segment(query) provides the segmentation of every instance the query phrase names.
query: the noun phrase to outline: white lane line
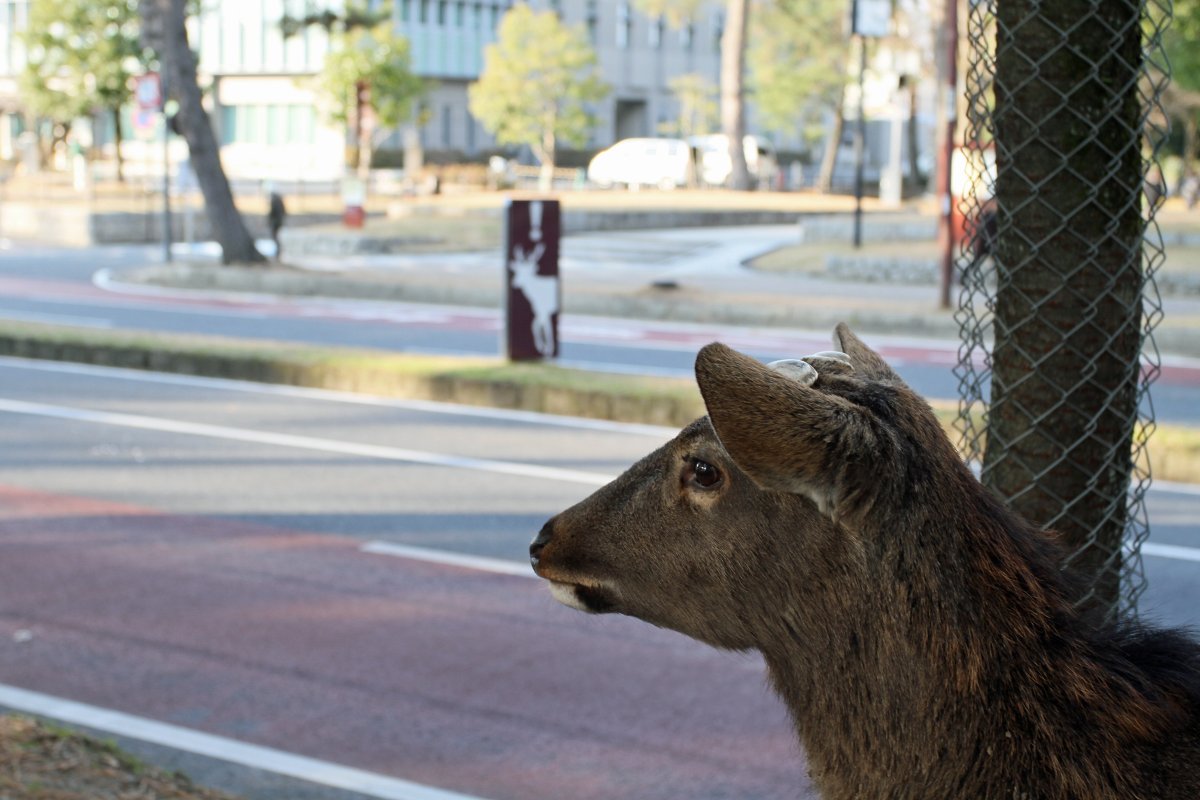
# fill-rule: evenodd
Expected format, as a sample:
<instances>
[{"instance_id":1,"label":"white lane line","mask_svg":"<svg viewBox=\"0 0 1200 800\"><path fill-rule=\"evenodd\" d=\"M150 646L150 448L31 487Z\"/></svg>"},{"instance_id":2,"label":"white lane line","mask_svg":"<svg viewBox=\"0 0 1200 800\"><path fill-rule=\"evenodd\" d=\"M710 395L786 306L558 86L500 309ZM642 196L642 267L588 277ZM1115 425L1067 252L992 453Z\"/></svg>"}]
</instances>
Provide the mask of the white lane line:
<instances>
[{"instance_id":1,"label":"white lane line","mask_svg":"<svg viewBox=\"0 0 1200 800\"><path fill-rule=\"evenodd\" d=\"M1145 542L1140 545L1140 552L1144 555L1187 561L1200 562L1200 549L1196 548L1173 545L1160 544Z\"/></svg>"},{"instance_id":2,"label":"white lane line","mask_svg":"<svg viewBox=\"0 0 1200 800\"><path fill-rule=\"evenodd\" d=\"M96 377L166 385L196 387L333 402L405 409L433 413L529 423L540 425L643 435L666 440L678 433L677 428L634 423L627 423L524 411L405 399L360 393L208 377L182 375L104 366L0 356L0 367Z\"/></svg>"},{"instance_id":3,"label":"white lane line","mask_svg":"<svg viewBox=\"0 0 1200 800\"><path fill-rule=\"evenodd\" d=\"M513 462L457 456L289 434L277 433L136 415L98 411L0 398L0 411L123 427L334 453L371 458L487 472L515 476L599 486L610 482L614 476Z\"/></svg>"},{"instance_id":4,"label":"white lane line","mask_svg":"<svg viewBox=\"0 0 1200 800\"><path fill-rule=\"evenodd\" d=\"M382 541L370 541L359 547L362 552L396 557L443 565L447 565L500 574L536 578L529 563L524 563L494 558L405 545Z\"/></svg>"},{"instance_id":5,"label":"white lane line","mask_svg":"<svg viewBox=\"0 0 1200 800\"><path fill-rule=\"evenodd\" d=\"M1154 479L1149 487L1150 491L1155 491L1196 496L1200 496L1200 485Z\"/></svg>"},{"instance_id":6,"label":"white lane line","mask_svg":"<svg viewBox=\"0 0 1200 800\"><path fill-rule=\"evenodd\" d=\"M0 683L0 705L16 711L48 718L256 769L263 770L317 784L386 800L479 800L483 799L270 748L246 743L232 739L6 685Z\"/></svg>"}]
</instances>

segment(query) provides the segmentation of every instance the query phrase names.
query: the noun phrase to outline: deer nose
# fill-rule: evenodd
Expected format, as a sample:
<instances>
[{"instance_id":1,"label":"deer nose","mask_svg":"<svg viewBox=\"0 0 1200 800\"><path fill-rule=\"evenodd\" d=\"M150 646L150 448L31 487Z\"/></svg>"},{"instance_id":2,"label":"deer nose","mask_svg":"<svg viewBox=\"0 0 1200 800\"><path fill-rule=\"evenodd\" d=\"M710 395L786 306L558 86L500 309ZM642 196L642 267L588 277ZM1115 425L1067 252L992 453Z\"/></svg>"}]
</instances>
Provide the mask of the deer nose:
<instances>
[{"instance_id":1,"label":"deer nose","mask_svg":"<svg viewBox=\"0 0 1200 800\"><path fill-rule=\"evenodd\" d=\"M540 560L541 554L545 546L552 538L554 519L551 519L544 525L539 533L530 545L529 549L531 565L536 569Z\"/></svg>"}]
</instances>

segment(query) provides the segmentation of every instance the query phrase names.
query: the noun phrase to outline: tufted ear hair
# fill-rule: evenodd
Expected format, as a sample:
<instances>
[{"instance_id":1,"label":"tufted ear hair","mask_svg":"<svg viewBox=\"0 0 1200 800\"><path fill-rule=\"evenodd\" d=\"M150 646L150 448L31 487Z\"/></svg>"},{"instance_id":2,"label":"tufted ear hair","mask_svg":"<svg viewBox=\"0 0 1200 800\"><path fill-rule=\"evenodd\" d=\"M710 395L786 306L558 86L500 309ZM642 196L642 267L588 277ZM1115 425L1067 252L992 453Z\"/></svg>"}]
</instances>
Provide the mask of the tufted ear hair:
<instances>
[{"instance_id":1,"label":"tufted ear hair","mask_svg":"<svg viewBox=\"0 0 1200 800\"><path fill-rule=\"evenodd\" d=\"M770 367L716 342L701 349L696 360L696 377L713 427L732 460L762 489L808 495L826 512L833 506L835 477L829 469L835 453L838 460L853 456L842 451L857 439L856 432L863 428L863 411L842 398L824 392L814 381L804 382L785 370Z\"/></svg>"},{"instance_id":2,"label":"tufted ear hair","mask_svg":"<svg viewBox=\"0 0 1200 800\"><path fill-rule=\"evenodd\" d=\"M863 378L884 382L904 382L880 356L853 333L845 323L840 323L836 326L833 336L833 345L847 355L857 374Z\"/></svg>"}]
</instances>

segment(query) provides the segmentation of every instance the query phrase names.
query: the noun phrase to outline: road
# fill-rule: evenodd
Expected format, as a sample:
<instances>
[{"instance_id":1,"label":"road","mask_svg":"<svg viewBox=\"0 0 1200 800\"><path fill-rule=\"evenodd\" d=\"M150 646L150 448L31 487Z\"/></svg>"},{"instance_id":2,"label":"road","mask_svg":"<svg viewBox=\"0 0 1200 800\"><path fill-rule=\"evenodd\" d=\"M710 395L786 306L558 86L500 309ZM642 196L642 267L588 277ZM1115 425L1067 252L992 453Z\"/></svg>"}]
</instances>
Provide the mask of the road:
<instances>
[{"instance_id":1,"label":"road","mask_svg":"<svg viewBox=\"0 0 1200 800\"><path fill-rule=\"evenodd\" d=\"M575 501L672 434L669 430L56 363L0 359L0 696L14 687L446 791L492 800L579 798L804 798L812 795L783 709L768 691L758 657L719 652L628 618L590 618L556 604L526 569L526 544L546 517ZM1200 492L1152 491L1153 548L1145 563L1151 586L1143 605L1171 624L1200 624Z\"/></svg>"},{"instance_id":2,"label":"road","mask_svg":"<svg viewBox=\"0 0 1200 800\"><path fill-rule=\"evenodd\" d=\"M485 798L803 797L804 771L782 710L767 689L758 659L718 652L626 618L592 619L559 606L526 570L526 545L546 517L583 496L669 435L667 431L390 402L370 403L326 395L4 360L0 372L0 615L0 683ZM499 559L512 571L460 567L363 550L372 541Z\"/></svg>"},{"instance_id":3,"label":"road","mask_svg":"<svg viewBox=\"0 0 1200 800\"><path fill-rule=\"evenodd\" d=\"M81 250L24 247L0 257L0 317L106 328L208 334L378 348L407 352L474 355L493 354L499 351L501 321L496 311L490 309L306 298L248 298L200 296L166 292L130 295L100 289L91 282L97 271L153 261L155 254L150 248L97 248ZM793 357L829 348L829 332L670 323L569 316L562 323L562 364L597 370L688 376L696 349L716 338L765 360ZM952 371L958 357L958 341L872 335L867 339L895 364L918 393L933 399L957 398L959 385ZM1200 425L1200 405L1194 401L1200 388L1200 359L1168 357L1153 392L1155 414L1160 422ZM603 269L629 269L604 260Z\"/></svg>"}]
</instances>

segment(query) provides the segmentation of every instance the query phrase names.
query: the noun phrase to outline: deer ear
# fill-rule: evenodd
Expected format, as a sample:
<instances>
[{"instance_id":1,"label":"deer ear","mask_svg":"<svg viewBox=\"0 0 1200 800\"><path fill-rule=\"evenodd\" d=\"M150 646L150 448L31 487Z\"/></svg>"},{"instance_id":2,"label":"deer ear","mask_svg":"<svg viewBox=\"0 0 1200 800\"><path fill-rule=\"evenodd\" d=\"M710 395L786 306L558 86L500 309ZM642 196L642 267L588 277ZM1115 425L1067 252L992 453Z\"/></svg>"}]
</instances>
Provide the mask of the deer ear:
<instances>
[{"instance_id":1,"label":"deer ear","mask_svg":"<svg viewBox=\"0 0 1200 800\"><path fill-rule=\"evenodd\" d=\"M857 374L872 380L903 383L902 380L880 356L853 333L845 323L840 323L836 326L833 336L834 346L847 355Z\"/></svg>"},{"instance_id":2,"label":"deer ear","mask_svg":"<svg viewBox=\"0 0 1200 800\"><path fill-rule=\"evenodd\" d=\"M774 369L716 342L701 349L696 360L696 377L713 427L731 459L763 489L808 495L823 508L831 506L832 488L827 468L828 452L842 440L843 429L857 417L857 410L845 400L811 387L785 371Z\"/></svg>"}]
</instances>

